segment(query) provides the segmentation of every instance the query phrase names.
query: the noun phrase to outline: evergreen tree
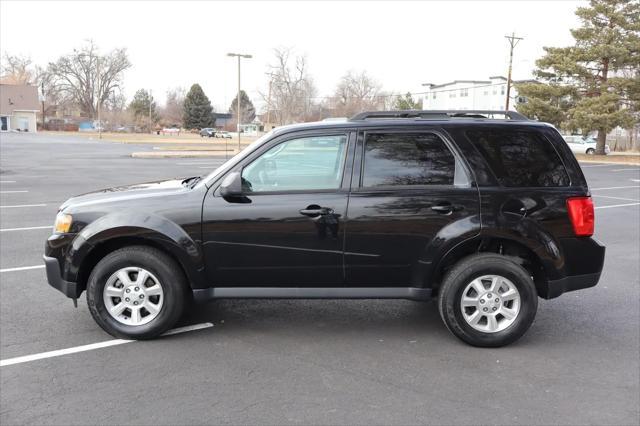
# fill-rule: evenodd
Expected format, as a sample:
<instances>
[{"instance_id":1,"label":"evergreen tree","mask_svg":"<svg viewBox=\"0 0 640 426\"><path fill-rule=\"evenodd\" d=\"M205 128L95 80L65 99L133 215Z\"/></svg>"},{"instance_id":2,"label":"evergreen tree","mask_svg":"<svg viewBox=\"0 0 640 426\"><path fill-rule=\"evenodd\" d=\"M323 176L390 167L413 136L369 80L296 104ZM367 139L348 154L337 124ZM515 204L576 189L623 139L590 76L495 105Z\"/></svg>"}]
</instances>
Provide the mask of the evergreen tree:
<instances>
[{"instance_id":1,"label":"evergreen tree","mask_svg":"<svg viewBox=\"0 0 640 426\"><path fill-rule=\"evenodd\" d=\"M419 110L423 107L419 100L414 101L410 92L407 92L406 95L398 97L395 102L394 107L397 110Z\"/></svg>"},{"instance_id":2,"label":"evergreen tree","mask_svg":"<svg viewBox=\"0 0 640 426\"><path fill-rule=\"evenodd\" d=\"M199 129L209 127L213 127L215 123L212 113L213 109L209 100L199 84L193 84L191 87L184 100L183 107L183 124L186 129Z\"/></svg>"},{"instance_id":3,"label":"evergreen tree","mask_svg":"<svg viewBox=\"0 0 640 426\"><path fill-rule=\"evenodd\" d=\"M617 126L629 127L638 120L638 95L640 88L640 3L636 0L591 0L589 6L577 8L576 14L581 22L581 26L570 31L576 41L574 46L561 48L544 47L546 54L536 62L537 67L536 74L545 84L522 84L517 86L519 94L528 98L528 103L519 106L518 110L529 116L545 120L572 130L580 129L585 133L592 130L598 130L597 154L603 154L607 133Z\"/></svg>"},{"instance_id":4,"label":"evergreen tree","mask_svg":"<svg viewBox=\"0 0 640 426\"><path fill-rule=\"evenodd\" d=\"M255 108L253 104L248 96L244 90L240 90L241 104L241 123L246 124L250 123L254 120L256 115ZM237 94L230 106L229 111L237 120L238 115L237 112L238 97Z\"/></svg>"},{"instance_id":5,"label":"evergreen tree","mask_svg":"<svg viewBox=\"0 0 640 426\"><path fill-rule=\"evenodd\" d=\"M133 115L138 125L147 129L150 130L153 124L156 124L159 120L159 115L156 109L156 103L151 93L144 89L140 89L135 94L133 99L128 107L129 110Z\"/></svg>"}]
</instances>

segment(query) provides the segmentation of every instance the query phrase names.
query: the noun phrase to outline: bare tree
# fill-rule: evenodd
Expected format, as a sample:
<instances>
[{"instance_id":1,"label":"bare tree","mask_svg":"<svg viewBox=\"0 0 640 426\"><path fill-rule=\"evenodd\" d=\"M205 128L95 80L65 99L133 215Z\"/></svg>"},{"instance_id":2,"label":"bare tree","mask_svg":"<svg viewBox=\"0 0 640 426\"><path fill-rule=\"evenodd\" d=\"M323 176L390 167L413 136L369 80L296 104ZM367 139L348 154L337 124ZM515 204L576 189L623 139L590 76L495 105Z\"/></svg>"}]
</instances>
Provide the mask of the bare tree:
<instances>
[{"instance_id":1,"label":"bare tree","mask_svg":"<svg viewBox=\"0 0 640 426\"><path fill-rule=\"evenodd\" d=\"M61 57L54 63L49 63L49 72L55 77L60 93L64 95L65 99L76 103L88 116L95 117L98 105L102 106L113 92L120 92L123 72L131 66L124 48L116 49L105 55L100 55L98 48L91 40L78 50L74 49L73 53Z\"/></svg>"},{"instance_id":2,"label":"bare tree","mask_svg":"<svg viewBox=\"0 0 640 426\"><path fill-rule=\"evenodd\" d=\"M270 95L261 94L267 104L266 108L274 113L271 120L279 124L286 124L307 121L312 111L312 99L316 92L313 81L308 74L307 61L305 55L293 56L291 48L276 48L274 52L275 60L273 65L269 66L268 74L271 78L270 87Z\"/></svg>"},{"instance_id":3,"label":"bare tree","mask_svg":"<svg viewBox=\"0 0 640 426\"><path fill-rule=\"evenodd\" d=\"M25 85L34 83L34 71L30 57L17 55L10 55L5 52L0 62L0 81L4 84L8 84Z\"/></svg>"},{"instance_id":4,"label":"bare tree","mask_svg":"<svg viewBox=\"0 0 640 426\"><path fill-rule=\"evenodd\" d=\"M186 94L185 88L177 87L167 91L166 96L166 103L160 112L162 122L166 125L181 125L183 117L183 105Z\"/></svg>"},{"instance_id":5,"label":"bare tree","mask_svg":"<svg viewBox=\"0 0 640 426\"><path fill-rule=\"evenodd\" d=\"M381 84L371 77L364 71L358 72L350 71L342 77L336 89L334 99L334 108L338 116L351 116L359 112L367 110L375 110L384 105L384 99L380 96Z\"/></svg>"}]
</instances>

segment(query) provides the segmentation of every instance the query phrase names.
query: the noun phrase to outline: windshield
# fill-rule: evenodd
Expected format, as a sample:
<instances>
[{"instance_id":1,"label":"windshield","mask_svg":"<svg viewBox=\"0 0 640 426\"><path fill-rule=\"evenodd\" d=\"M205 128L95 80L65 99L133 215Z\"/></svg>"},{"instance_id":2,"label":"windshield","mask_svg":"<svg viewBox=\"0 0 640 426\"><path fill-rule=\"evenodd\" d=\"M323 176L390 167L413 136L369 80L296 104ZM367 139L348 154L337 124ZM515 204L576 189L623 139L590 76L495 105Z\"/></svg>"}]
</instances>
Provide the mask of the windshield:
<instances>
[{"instance_id":1,"label":"windshield","mask_svg":"<svg viewBox=\"0 0 640 426\"><path fill-rule=\"evenodd\" d=\"M200 180L197 185L205 185L209 186L213 181L225 173L235 165L240 160L248 155L260 146L266 140L272 137L274 132L272 130L259 138L246 147L238 154L234 156Z\"/></svg>"}]
</instances>

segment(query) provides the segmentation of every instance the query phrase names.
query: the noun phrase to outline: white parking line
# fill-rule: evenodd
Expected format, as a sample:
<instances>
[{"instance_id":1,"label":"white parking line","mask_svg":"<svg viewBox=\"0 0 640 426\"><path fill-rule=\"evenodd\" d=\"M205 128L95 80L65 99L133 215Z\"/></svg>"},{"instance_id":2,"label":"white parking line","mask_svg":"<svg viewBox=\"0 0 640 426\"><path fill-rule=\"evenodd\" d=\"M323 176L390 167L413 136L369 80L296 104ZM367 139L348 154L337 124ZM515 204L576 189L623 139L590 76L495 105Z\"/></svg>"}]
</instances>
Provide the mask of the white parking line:
<instances>
[{"instance_id":1,"label":"white parking line","mask_svg":"<svg viewBox=\"0 0 640 426\"><path fill-rule=\"evenodd\" d=\"M13 272L27 270L40 269L45 267L45 265L36 265L34 266L20 267L10 268L0 269L0 273L5 272Z\"/></svg>"},{"instance_id":2,"label":"white parking line","mask_svg":"<svg viewBox=\"0 0 640 426\"><path fill-rule=\"evenodd\" d=\"M640 188L640 186L620 186L616 187L611 187L595 188L591 188L591 190L608 190L617 189L636 188Z\"/></svg>"},{"instance_id":3,"label":"white parking line","mask_svg":"<svg viewBox=\"0 0 640 426\"><path fill-rule=\"evenodd\" d=\"M607 196L595 194L592 196L596 197L601 198L613 199L629 201L640 202L640 200L628 198L618 197Z\"/></svg>"},{"instance_id":4,"label":"white parking line","mask_svg":"<svg viewBox=\"0 0 640 426\"><path fill-rule=\"evenodd\" d=\"M0 194L17 193L26 193L29 191L25 190L14 190L12 191L0 191Z\"/></svg>"},{"instance_id":5,"label":"white parking line","mask_svg":"<svg viewBox=\"0 0 640 426\"><path fill-rule=\"evenodd\" d=\"M72 354L82 352L98 349L135 342L135 340L114 339L97 343L73 347L64 349L45 352L35 354L0 360L0 367L2 367L34 361L49 358ZM208 322L177 328L170 330L162 335L164 336L173 335L213 327L213 323Z\"/></svg>"},{"instance_id":6,"label":"white parking line","mask_svg":"<svg viewBox=\"0 0 640 426\"><path fill-rule=\"evenodd\" d=\"M640 171L640 168L624 168L622 169L615 169L609 170L612 172L630 171Z\"/></svg>"},{"instance_id":7,"label":"white parking line","mask_svg":"<svg viewBox=\"0 0 640 426\"><path fill-rule=\"evenodd\" d=\"M581 168L589 168L598 167L611 166L616 164L598 164L582 165L581 163Z\"/></svg>"},{"instance_id":8,"label":"white parking line","mask_svg":"<svg viewBox=\"0 0 640 426\"><path fill-rule=\"evenodd\" d=\"M636 182L640 182L640 179L630 179L631 181Z\"/></svg>"},{"instance_id":9,"label":"white parking line","mask_svg":"<svg viewBox=\"0 0 640 426\"><path fill-rule=\"evenodd\" d=\"M0 184L7 183L16 183L16 181L6 180L0 180Z\"/></svg>"},{"instance_id":10,"label":"white parking line","mask_svg":"<svg viewBox=\"0 0 640 426\"><path fill-rule=\"evenodd\" d=\"M48 205L46 204L29 204L27 205L18 205L0 206L0 208L17 208L36 207L43 207Z\"/></svg>"},{"instance_id":11,"label":"white parking line","mask_svg":"<svg viewBox=\"0 0 640 426\"><path fill-rule=\"evenodd\" d=\"M615 205L611 205L595 207L595 209L604 209L611 208L622 207L631 206L640 205L640 202L635 202L637 203L621 204Z\"/></svg>"},{"instance_id":12,"label":"white parking line","mask_svg":"<svg viewBox=\"0 0 640 426\"><path fill-rule=\"evenodd\" d=\"M21 231L30 230L47 229L51 229L53 225L49 225L45 226L28 227L16 228L8 228L0 229L0 232L4 232Z\"/></svg>"}]
</instances>

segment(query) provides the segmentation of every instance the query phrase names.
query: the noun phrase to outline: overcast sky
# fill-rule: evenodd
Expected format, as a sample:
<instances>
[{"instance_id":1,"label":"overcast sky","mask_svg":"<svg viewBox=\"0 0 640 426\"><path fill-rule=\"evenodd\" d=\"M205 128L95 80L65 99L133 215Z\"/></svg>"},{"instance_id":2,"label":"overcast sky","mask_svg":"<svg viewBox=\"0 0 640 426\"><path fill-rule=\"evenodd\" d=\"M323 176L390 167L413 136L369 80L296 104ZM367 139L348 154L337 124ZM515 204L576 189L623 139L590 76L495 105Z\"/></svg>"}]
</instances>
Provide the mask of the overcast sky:
<instances>
[{"instance_id":1,"label":"overcast sky","mask_svg":"<svg viewBox=\"0 0 640 426\"><path fill-rule=\"evenodd\" d=\"M152 89L155 97L163 104L167 88L179 86L187 88L196 82L201 84L217 110L227 109L237 90L235 59L226 57L227 52L251 53L255 58L243 61L242 74L243 87L257 104L261 103L258 91L266 92L268 81L265 72L273 57L272 48L279 46L293 47L296 52L307 55L310 73L316 84L319 96L330 95L340 77L348 70L365 70L380 82L385 90L397 92L420 92L422 83L442 83L456 79L484 79L494 75L506 75L508 63L508 44L503 35L513 32L525 38L515 49L514 79L530 78L535 59L543 53L542 46L562 46L572 43L569 29L578 26L574 11L586 2L568 1L495 1L403 2L399 1L313 2L238 1L234 2L142 1L138 2L106 1L65 2L61 1L31 2L1 0L0 5L0 49L4 52L28 55L37 63L49 62L81 45L84 39L92 38L104 52L117 47L126 47L133 66L124 75L124 91L129 98L139 88Z\"/></svg>"}]
</instances>

